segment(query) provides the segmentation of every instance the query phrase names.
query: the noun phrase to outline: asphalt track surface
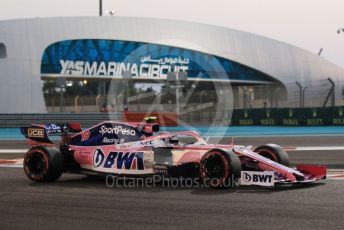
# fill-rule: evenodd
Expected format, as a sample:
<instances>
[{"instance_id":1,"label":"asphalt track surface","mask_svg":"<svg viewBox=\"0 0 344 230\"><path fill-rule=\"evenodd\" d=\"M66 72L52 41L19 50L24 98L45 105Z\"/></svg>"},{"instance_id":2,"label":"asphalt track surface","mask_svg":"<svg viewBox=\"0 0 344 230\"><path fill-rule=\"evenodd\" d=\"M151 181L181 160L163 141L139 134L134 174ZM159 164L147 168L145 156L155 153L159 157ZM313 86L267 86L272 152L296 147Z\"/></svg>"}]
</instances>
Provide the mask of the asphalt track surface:
<instances>
[{"instance_id":1,"label":"asphalt track surface","mask_svg":"<svg viewBox=\"0 0 344 230\"><path fill-rule=\"evenodd\" d=\"M281 136L273 137L275 136L261 137L235 137L233 140L234 144L242 145L249 146L247 145L257 146L268 143L274 143L284 147L300 147L309 146L318 147L316 146L327 147L340 146L344 147L344 136ZM309 163L310 164L325 164L332 168L344 168L344 150L331 150L321 151L317 150L307 151L296 151L290 150L288 154L292 163L297 164ZM0 141L0 149L24 149L28 148L24 141L14 140L16 141ZM0 159L15 158L22 157L23 153L0 153ZM209 142L216 143L228 144L232 142L232 139L228 137L222 139L214 137L210 139Z\"/></svg>"},{"instance_id":2,"label":"asphalt track surface","mask_svg":"<svg viewBox=\"0 0 344 230\"><path fill-rule=\"evenodd\" d=\"M344 180L327 180L306 186L275 188L243 187L234 189L222 190L214 190L207 188L168 188L159 184L151 188L128 188L120 187L114 188L106 186L104 178L90 178L80 175L63 175L57 182L45 184L39 184L28 181L21 168L6 168L0 167L0 229L96 229L247 229L343 229L344 223ZM235 144L252 145L256 146L263 143L276 143L286 147L319 146L343 146L344 136L335 136L331 137L271 137L247 138L241 137L234 140ZM289 152L291 163L311 162L344 168L344 151L296 151ZM27 147L21 142L0 142L1 149L19 149ZM8 159L17 158L22 155L10 153L1 153L0 159ZM222 142L230 143L228 139Z\"/></svg>"}]
</instances>

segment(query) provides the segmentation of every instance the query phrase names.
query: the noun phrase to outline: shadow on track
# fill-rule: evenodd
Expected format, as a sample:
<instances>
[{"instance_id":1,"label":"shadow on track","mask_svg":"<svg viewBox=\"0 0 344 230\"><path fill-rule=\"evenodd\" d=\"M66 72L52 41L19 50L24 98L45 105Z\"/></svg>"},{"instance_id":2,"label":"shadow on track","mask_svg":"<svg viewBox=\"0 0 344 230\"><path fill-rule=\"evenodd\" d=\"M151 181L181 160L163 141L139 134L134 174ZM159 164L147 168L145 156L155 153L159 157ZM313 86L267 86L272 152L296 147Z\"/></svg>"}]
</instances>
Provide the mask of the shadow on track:
<instances>
[{"instance_id":1,"label":"shadow on track","mask_svg":"<svg viewBox=\"0 0 344 230\"><path fill-rule=\"evenodd\" d=\"M148 187L140 185L129 186L119 182L116 186L109 186L106 184L106 180L105 176L94 176L72 175L66 175L59 180L55 182L47 183L41 183L29 182L29 185L35 187L42 187L71 188L90 189L94 189L108 191L115 191L138 192L145 192L160 193L168 191L190 191L191 194L206 196L213 196L234 193L271 193L280 192L303 189L310 189L316 187L327 184L324 182L319 182L307 184L281 185L274 187L270 188L257 186L247 186L230 188L214 189L209 187L203 186L186 186L182 185L174 186L166 186L166 184L160 183L155 183Z\"/></svg>"},{"instance_id":2,"label":"shadow on track","mask_svg":"<svg viewBox=\"0 0 344 230\"><path fill-rule=\"evenodd\" d=\"M241 187L237 189L237 192L240 193L268 193L281 192L293 190L304 189L309 189L317 187L323 185L327 184L323 182L313 182L315 183L304 184L284 185L279 185L275 187L269 188L264 187L254 186Z\"/></svg>"}]
</instances>

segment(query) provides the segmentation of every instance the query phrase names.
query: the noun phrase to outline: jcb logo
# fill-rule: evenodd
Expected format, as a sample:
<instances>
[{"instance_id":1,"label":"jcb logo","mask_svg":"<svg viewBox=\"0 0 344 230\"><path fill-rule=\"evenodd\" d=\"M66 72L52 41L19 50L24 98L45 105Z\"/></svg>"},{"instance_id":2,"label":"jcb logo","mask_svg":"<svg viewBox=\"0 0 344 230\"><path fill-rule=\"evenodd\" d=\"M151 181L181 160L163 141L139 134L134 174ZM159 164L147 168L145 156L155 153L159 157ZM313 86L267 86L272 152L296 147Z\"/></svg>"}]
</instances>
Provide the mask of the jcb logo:
<instances>
[{"instance_id":1,"label":"jcb logo","mask_svg":"<svg viewBox=\"0 0 344 230\"><path fill-rule=\"evenodd\" d=\"M44 131L43 129L35 128L29 128L28 131L28 137L38 137L43 138L44 136Z\"/></svg>"}]
</instances>

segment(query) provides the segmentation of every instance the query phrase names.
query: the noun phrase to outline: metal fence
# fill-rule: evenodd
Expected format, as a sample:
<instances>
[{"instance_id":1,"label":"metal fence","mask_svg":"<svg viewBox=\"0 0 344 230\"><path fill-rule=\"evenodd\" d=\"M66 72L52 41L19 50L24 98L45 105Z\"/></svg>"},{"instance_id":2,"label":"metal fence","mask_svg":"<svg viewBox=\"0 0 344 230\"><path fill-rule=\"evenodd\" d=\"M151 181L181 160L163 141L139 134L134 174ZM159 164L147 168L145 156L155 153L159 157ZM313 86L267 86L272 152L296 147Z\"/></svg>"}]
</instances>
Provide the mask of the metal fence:
<instances>
[{"instance_id":1,"label":"metal fence","mask_svg":"<svg viewBox=\"0 0 344 230\"><path fill-rule=\"evenodd\" d=\"M343 105L344 103L343 96L335 92L336 84L329 78L317 81L305 81L291 82L284 85L271 85L245 86L240 86L237 96L237 101L239 101L234 108L237 109L248 108L298 108L321 107L332 107L336 105Z\"/></svg>"},{"instance_id":2,"label":"metal fence","mask_svg":"<svg viewBox=\"0 0 344 230\"><path fill-rule=\"evenodd\" d=\"M343 96L339 92L335 92L336 86L332 80L330 78L317 81L308 81L290 82L283 86L275 84L267 85L241 86L232 86L233 98L233 105L226 105L235 109L268 108L296 108L319 107L332 107L336 105L344 105ZM45 97L45 100L48 112L72 112L76 113L83 112L100 112L105 111L120 112L127 108L130 111L144 112L154 104L160 104L154 109L169 112L176 110L177 98L173 92L165 92L163 95L155 92L145 92L136 94L126 95L119 94L117 98L109 101L107 95L89 95L71 96L65 95L62 97L58 94L53 94ZM199 106L213 102L215 107L218 100L218 94L214 89L208 90L204 88L199 90L195 90L191 97L189 97L187 102L189 106ZM205 106L204 110L199 112L209 112L216 108L211 108ZM180 101L181 104L185 103Z\"/></svg>"}]
</instances>

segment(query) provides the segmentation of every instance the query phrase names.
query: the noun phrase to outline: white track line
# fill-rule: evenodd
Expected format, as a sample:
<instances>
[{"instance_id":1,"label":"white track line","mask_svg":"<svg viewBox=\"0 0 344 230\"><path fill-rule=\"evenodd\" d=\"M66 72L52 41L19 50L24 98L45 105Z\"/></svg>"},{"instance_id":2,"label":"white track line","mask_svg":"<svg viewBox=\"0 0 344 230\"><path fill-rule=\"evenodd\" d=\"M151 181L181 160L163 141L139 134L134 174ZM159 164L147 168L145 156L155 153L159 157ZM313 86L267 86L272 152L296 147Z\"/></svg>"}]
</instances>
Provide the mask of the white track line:
<instances>
[{"instance_id":1,"label":"white track line","mask_svg":"<svg viewBox=\"0 0 344 230\"><path fill-rule=\"evenodd\" d=\"M29 150L27 149L0 149L0 154L15 153L25 153Z\"/></svg>"},{"instance_id":2,"label":"white track line","mask_svg":"<svg viewBox=\"0 0 344 230\"><path fill-rule=\"evenodd\" d=\"M0 159L0 167L11 168L22 168L23 166L23 158L18 158L16 159Z\"/></svg>"},{"instance_id":3,"label":"white track line","mask_svg":"<svg viewBox=\"0 0 344 230\"><path fill-rule=\"evenodd\" d=\"M344 150L344 146L312 146L308 147L285 147L283 148L287 151L329 151L340 150Z\"/></svg>"},{"instance_id":4,"label":"white track line","mask_svg":"<svg viewBox=\"0 0 344 230\"><path fill-rule=\"evenodd\" d=\"M0 168L23 168L23 165L21 164L11 164L13 165L7 164L0 164Z\"/></svg>"}]
</instances>

